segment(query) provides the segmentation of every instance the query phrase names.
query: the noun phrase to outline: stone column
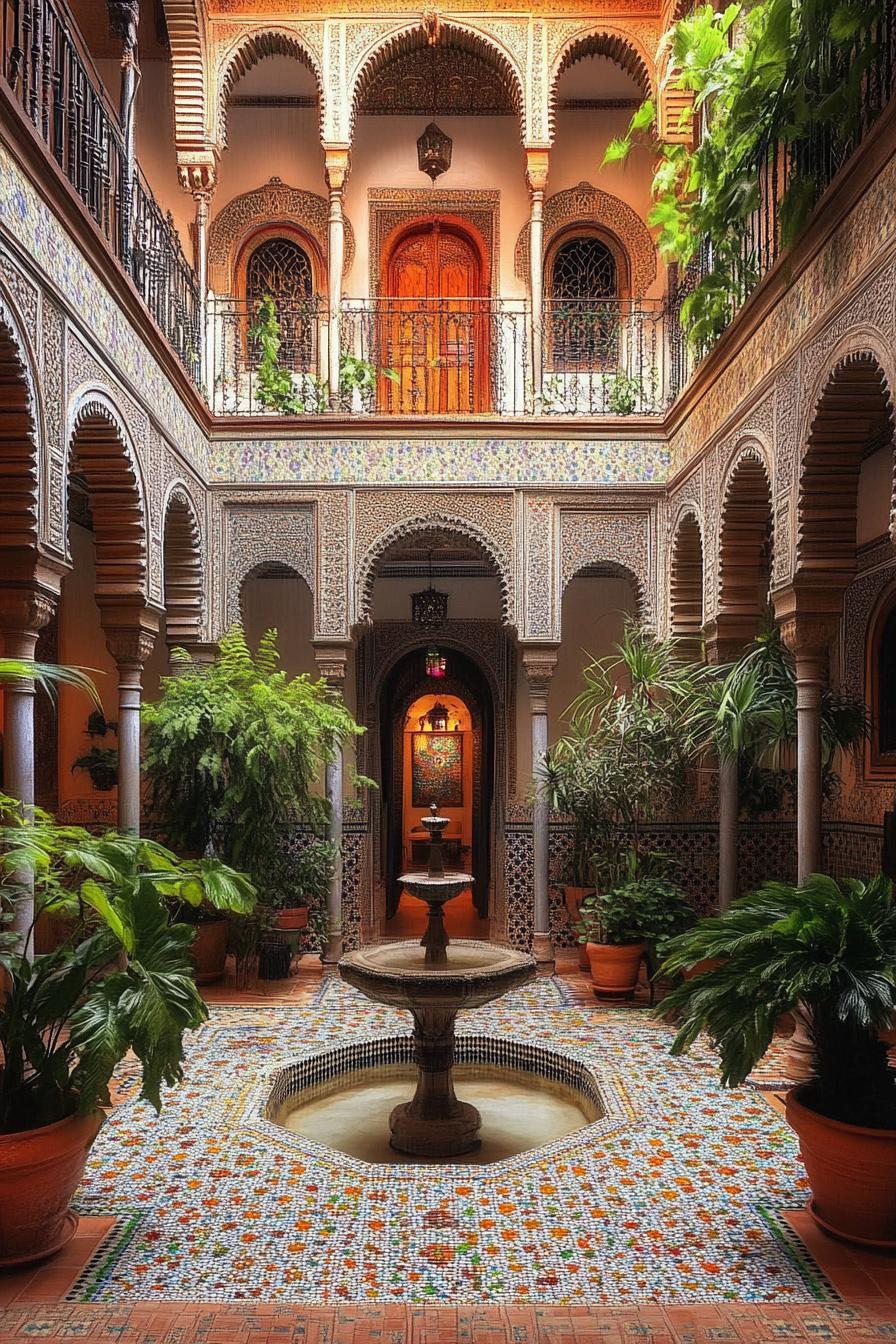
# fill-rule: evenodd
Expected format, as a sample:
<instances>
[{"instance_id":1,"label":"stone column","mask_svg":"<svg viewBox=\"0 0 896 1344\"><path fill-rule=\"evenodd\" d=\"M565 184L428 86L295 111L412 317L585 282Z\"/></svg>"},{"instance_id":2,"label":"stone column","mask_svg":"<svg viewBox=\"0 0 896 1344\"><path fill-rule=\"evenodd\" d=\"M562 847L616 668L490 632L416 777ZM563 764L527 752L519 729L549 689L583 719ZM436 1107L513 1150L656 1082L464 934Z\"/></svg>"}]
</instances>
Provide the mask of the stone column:
<instances>
[{"instance_id":1,"label":"stone column","mask_svg":"<svg viewBox=\"0 0 896 1344\"><path fill-rule=\"evenodd\" d=\"M197 162L179 162L178 173L181 187L190 193L195 204L194 243L194 269L196 274L199 308L196 318L200 382L209 391L211 386L209 350L213 346L209 321L208 231L211 201L215 193L217 165L213 153L207 150Z\"/></svg>"},{"instance_id":2,"label":"stone column","mask_svg":"<svg viewBox=\"0 0 896 1344\"><path fill-rule=\"evenodd\" d=\"M782 638L794 656L796 684L797 739L797 827L798 881L801 885L814 873L823 871L821 703L828 676L830 643L836 627L834 620L794 615L782 621Z\"/></svg>"},{"instance_id":3,"label":"stone column","mask_svg":"<svg viewBox=\"0 0 896 1344\"><path fill-rule=\"evenodd\" d=\"M529 271L531 317L531 357L534 404L538 407L543 389L544 299L543 257L544 247L543 207L549 164L549 151L545 149L526 149L526 169L530 200Z\"/></svg>"},{"instance_id":4,"label":"stone column","mask_svg":"<svg viewBox=\"0 0 896 1344\"><path fill-rule=\"evenodd\" d=\"M118 809L117 826L120 831L139 835L141 808L141 777L140 760L141 730L140 719L143 667L151 652L158 629L158 617L144 608L132 624L110 624L103 612L103 626L109 651L115 660L118 672Z\"/></svg>"},{"instance_id":5,"label":"stone column","mask_svg":"<svg viewBox=\"0 0 896 1344\"><path fill-rule=\"evenodd\" d=\"M533 810L533 951L540 974L552 974L554 967L554 951L550 936L549 909L549 800L544 787L536 786ZM532 766L534 776L548 748L549 735L548 714L548 696L551 679L557 660L556 648L524 648L523 661L529 689L531 718Z\"/></svg>"},{"instance_id":6,"label":"stone column","mask_svg":"<svg viewBox=\"0 0 896 1344\"><path fill-rule=\"evenodd\" d=\"M326 794L330 809L328 838L336 850L337 861L328 897L327 910L328 939L321 958L326 971L332 975L343 952L343 915L342 906L343 884L342 845L343 838L344 782L344 754L341 747L334 759L326 768ZM347 648L343 646L326 646L315 649L315 656L321 676L332 690L341 695L344 689L347 661Z\"/></svg>"},{"instance_id":7,"label":"stone column","mask_svg":"<svg viewBox=\"0 0 896 1344\"><path fill-rule=\"evenodd\" d=\"M34 718L35 684L32 678L3 683L3 702L4 792L19 801L26 817L32 814L35 800L35 751ZM59 583L58 578L48 586L35 582L0 587L0 628L4 657L33 663L39 632L52 618L58 596ZM24 952L30 954L33 949L30 932L34 917L33 891L30 875L19 874L21 896L15 903L11 930L20 935Z\"/></svg>"},{"instance_id":8,"label":"stone column","mask_svg":"<svg viewBox=\"0 0 896 1344\"><path fill-rule=\"evenodd\" d=\"M738 757L725 757L720 752L717 757L718 763L718 841L719 859L718 882L718 907L720 911L726 910L738 894L738 860L739 816ZM737 659L749 640L724 634L717 622L706 627L704 645L707 663L729 664Z\"/></svg>"},{"instance_id":9,"label":"stone column","mask_svg":"<svg viewBox=\"0 0 896 1344\"><path fill-rule=\"evenodd\" d=\"M325 146L326 176L329 194L328 239L328 375L330 408L337 411L339 405L339 388L341 345L340 322L342 299L342 284L345 250L343 195L349 167L349 146Z\"/></svg>"}]
</instances>

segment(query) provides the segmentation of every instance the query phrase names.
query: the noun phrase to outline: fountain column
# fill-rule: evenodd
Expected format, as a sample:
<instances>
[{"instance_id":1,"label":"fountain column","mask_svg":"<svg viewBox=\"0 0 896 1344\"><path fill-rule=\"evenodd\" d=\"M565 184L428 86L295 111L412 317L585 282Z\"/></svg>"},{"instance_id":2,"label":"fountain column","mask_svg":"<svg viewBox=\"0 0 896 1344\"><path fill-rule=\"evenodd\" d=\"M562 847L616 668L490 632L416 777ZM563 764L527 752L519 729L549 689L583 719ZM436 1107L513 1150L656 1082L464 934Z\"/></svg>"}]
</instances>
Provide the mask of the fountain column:
<instances>
[{"instance_id":1,"label":"fountain column","mask_svg":"<svg viewBox=\"0 0 896 1344\"><path fill-rule=\"evenodd\" d=\"M337 857L327 901L327 942L322 954L322 961L326 971L332 975L343 952L343 874L342 851L344 810L344 753L341 745L326 768L326 794L329 805L328 839L334 847ZM328 645L315 648L315 656L320 674L331 690L341 696L344 689L347 665L348 645Z\"/></svg>"},{"instance_id":2,"label":"fountain column","mask_svg":"<svg viewBox=\"0 0 896 1344\"><path fill-rule=\"evenodd\" d=\"M533 810L533 952L540 974L552 974L554 967L554 951L550 935L549 912L549 801L545 787L538 779L538 768L547 751L549 742L548 697L551 679L557 662L556 646L523 649L523 662L529 688L532 742L532 767L536 782L535 798Z\"/></svg>"}]
</instances>

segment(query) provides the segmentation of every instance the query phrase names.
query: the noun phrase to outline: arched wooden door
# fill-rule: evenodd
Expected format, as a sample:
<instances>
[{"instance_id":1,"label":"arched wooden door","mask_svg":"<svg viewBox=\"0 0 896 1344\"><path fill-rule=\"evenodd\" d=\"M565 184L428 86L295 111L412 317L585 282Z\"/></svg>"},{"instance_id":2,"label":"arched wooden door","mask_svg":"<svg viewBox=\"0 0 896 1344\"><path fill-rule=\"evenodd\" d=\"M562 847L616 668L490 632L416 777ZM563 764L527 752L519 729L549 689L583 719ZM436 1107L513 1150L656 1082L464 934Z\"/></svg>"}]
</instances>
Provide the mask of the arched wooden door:
<instances>
[{"instance_id":1,"label":"arched wooden door","mask_svg":"<svg viewBox=\"0 0 896 1344\"><path fill-rule=\"evenodd\" d=\"M381 328L381 364L390 374L381 380L381 408L395 414L478 414L490 410L488 352L489 314L484 279L486 269L484 251L480 243L463 230L442 220L430 220L401 234L388 254L384 274Z\"/></svg>"}]
</instances>

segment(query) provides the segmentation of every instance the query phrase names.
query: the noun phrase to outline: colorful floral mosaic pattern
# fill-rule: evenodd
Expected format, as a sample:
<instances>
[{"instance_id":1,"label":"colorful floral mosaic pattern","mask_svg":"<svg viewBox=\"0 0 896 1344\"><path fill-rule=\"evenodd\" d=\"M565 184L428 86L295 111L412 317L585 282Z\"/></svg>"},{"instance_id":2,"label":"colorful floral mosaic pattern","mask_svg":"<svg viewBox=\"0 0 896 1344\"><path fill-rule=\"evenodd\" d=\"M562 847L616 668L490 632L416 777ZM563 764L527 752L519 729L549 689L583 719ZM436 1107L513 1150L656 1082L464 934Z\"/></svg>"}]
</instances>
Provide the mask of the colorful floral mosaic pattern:
<instances>
[{"instance_id":1,"label":"colorful floral mosaic pattern","mask_svg":"<svg viewBox=\"0 0 896 1344\"><path fill-rule=\"evenodd\" d=\"M281 1140L250 1120L260 1075L332 1044L402 1032L407 1025L400 1014L337 993L329 1006L220 1009L193 1039L185 1084L170 1096L161 1118L137 1102L125 1103L107 1122L92 1152L77 1204L85 1212L117 1214L120 1234L78 1290L82 1299L97 1301L191 1300L610 1303L747 1301L806 1302L830 1291L799 1248L782 1235L778 1211L805 1201L805 1180L790 1131L754 1090L721 1091L708 1053L674 1061L668 1054L669 1032L637 1013L560 1006L549 983L526 998L466 1015L465 1030L537 1042L585 1061L627 1105L615 1124L601 1123L497 1168L364 1166L290 1135Z\"/></svg>"}]
</instances>

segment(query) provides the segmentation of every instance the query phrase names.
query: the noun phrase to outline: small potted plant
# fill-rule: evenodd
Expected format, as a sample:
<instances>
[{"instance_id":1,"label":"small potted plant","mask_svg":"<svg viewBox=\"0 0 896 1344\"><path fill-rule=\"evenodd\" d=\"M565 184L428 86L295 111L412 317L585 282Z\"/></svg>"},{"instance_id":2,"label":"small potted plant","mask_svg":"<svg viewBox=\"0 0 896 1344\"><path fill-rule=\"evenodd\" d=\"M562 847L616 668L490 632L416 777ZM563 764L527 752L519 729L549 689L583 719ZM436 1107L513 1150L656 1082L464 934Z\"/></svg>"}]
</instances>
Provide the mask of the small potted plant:
<instances>
[{"instance_id":1,"label":"small potted plant","mask_svg":"<svg viewBox=\"0 0 896 1344\"><path fill-rule=\"evenodd\" d=\"M585 939L596 995L600 997L629 997L636 989L642 960L646 959L651 992L657 967L657 948L694 923L695 914L684 892L669 877L667 856L654 854L642 856L630 850L623 863L625 876L609 889L586 900L582 908L581 937Z\"/></svg>"},{"instance_id":2,"label":"small potted plant","mask_svg":"<svg viewBox=\"0 0 896 1344\"><path fill-rule=\"evenodd\" d=\"M118 784L118 750L111 747L101 747L94 745L89 751L76 759L72 766L72 771L83 770L88 773L93 788L100 792L109 792Z\"/></svg>"},{"instance_id":3,"label":"small potted plant","mask_svg":"<svg viewBox=\"0 0 896 1344\"><path fill-rule=\"evenodd\" d=\"M269 893L277 910L276 927L282 930L294 931L307 929L312 912L317 913L326 908L326 903L338 856L332 843L317 838L313 838L300 847L297 853L291 857L282 855L276 864Z\"/></svg>"},{"instance_id":4,"label":"small potted plant","mask_svg":"<svg viewBox=\"0 0 896 1344\"><path fill-rule=\"evenodd\" d=\"M168 898L177 896L190 903L222 896L216 887L242 891L244 904L255 896L246 878L216 863L181 864L164 848L133 836L110 833L98 838L77 827L58 826L40 811L33 821L21 819L14 799L0 798L4 820L0 827L0 971L6 983L0 1008L0 1267L37 1261L60 1249L74 1234L78 1220L68 1207L109 1101L109 1083L114 1067L131 1050L143 1066L141 1096L159 1110L162 1085L175 1085L182 1077L183 1035L203 1022L207 1013L191 974L188 950L194 932L187 925L169 922ZM9 930L16 904L30 897L17 885L23 872L33 881L35 912L61 912L76 919L72 935L50 952L29 956L27 937Z\"/></svg>"},{"instance_id":5,"label":"small potted plant","mask_svg":"<svg viewBox=\"0 0 896 1344\"><path fill-rule=\"evenodd\" d=\"M888 1067L887 1048L879 1033L889 1029L896 1005L896 914L890 881L880 876L868 882L814 875L799 888L771 882L672 940L665 950L664 971L679 972L708 959L719 959L719 964L673 990L656 1011L681 1018L672 1053L685 1053L701 1032L707 1033L719 1053L722 1084L735 1087L745 1080L769 1048L780 1015L800 1009L815 1048L814 1077L788 1092L785 1117L797 1135L812 1190L809 1210L820 1227L850 1241L886 1247L896 1246L896 1074Z\"/></svg>"}]
</instances>

